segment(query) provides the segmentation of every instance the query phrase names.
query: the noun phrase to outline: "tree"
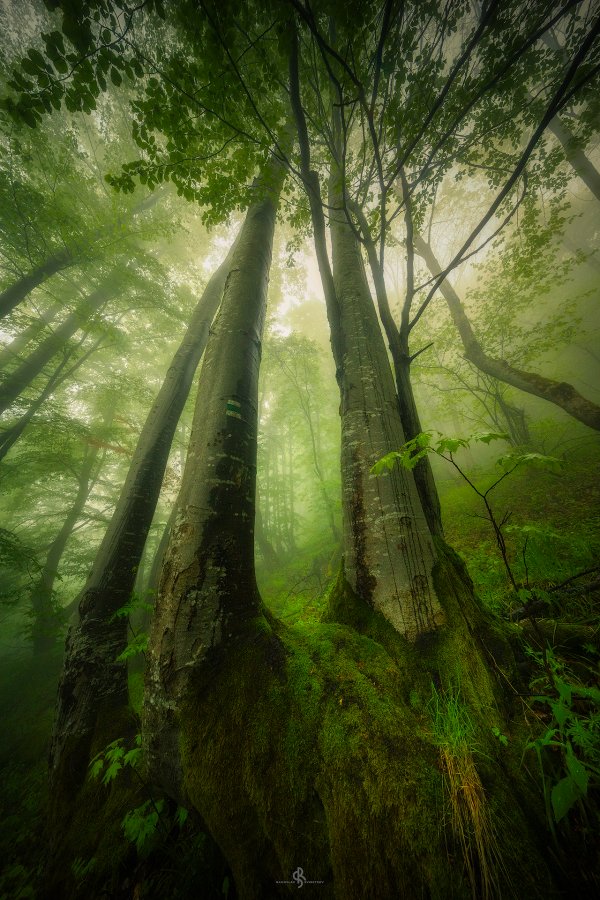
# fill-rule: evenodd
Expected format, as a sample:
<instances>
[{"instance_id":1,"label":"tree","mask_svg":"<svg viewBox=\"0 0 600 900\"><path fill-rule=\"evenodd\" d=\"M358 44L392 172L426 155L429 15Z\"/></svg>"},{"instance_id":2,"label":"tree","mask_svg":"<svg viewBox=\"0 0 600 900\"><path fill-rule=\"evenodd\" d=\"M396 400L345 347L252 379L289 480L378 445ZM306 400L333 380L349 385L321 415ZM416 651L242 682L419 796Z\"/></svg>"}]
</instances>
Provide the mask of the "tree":
<instances>
[{"instance_id":1,"label":"tree","mask_svg":"<svg viewBox=\"0 0 600 900\"><path fill-rule=\"evenodd\" d=\"M459 296L446 278L441 284L440 288L464 347L466 358L485 374L519 389L555 404L583 423L596 430L600 429L600 407L580 394L571 384L546 377L536 373L518 368L505 359L494 358L486 352L477 338ZM415 235L414 241L416 250L424 259L432 275L438 277L442 269L430 245L419 235Z\"/></svg>"},{"instance_id":2,"label":"tree","mask_svg":"<svg viewBox=\"0 0 600 900\"><path fill-rule=\"evenodd\" d=\"M207 4L189 27L191 5L182 2L169 25L177 50L156 65L148 54L149 34L141 33L141 46L128 38L138 8L119 7L119 20L100 2L88 18L66 4L63 25L77 51L67 54L47 39L48 59L77 72L71 81L45 76L50 83L37 94L21 83L22 97L12 100L13 110L35 124L47 100L92 109L109 67L113 82L141 76L142 63L158 71L136 103L139 142L146 154L114 181L128 189L137 175L152 186L170 176L185 196L208 204L207 221L243 202L241 184L271 146L302 182L308 196L342 403L344 566L325 621L310 636L292 634L264 614L254 579L252 538L258 356L274 217L272 199L252 207L224 296L216 337L209 344L176 525L166 560L153 630L144 727L150 772L169 794L199 810L230 861L242 897L285 891L275 886L302 851L317 879L334 879L337 894L348 897L467 893L500 896L506 886L502 860L509 858L529 893L542 897L557 883L538 840L539 813L513 759L507 780L493 779L498 750L489 736L510 705L504 685L516 678L509 642L481 611L462 566L439 539L435 501L427 471L417 487L409 472L396 470L378 482L369 475L377 456L397 447L416 426L408 336L448 272L462 261L488 225L499 228L521 203L515 192L549 122L597 72L599 20L574 19L567 63L549 79L545 108L521 151L498 174L495 195L454 258L421 299L414 281L412 235L439 177L498 159L504 142L523 132L518 83L535 63L533 47L573 6L486 3L478 16L465 4L439 9L388 3L318 9L294 2L307 52L292 54L289 83L301 154L282 148L278 133L287 92L265 91L265 85L285 83L281 55L265 51L265 30L254 4L222 11ZM396 369L395 386L365 274L360 241L368 253L384 328L390 319L382 273L389 225L404 213L408 285L399 328L386 331ZM453 786L453 826L440 830L434 800L445 778ZM445 728L450 708L465 708L470 725L451 741ZM428 730L425 700L433 683L442 713ZM513 809L511 828L492 828L495 809ZM461 25L455 56L448 61L443 49ZM458 872L445 850L448 842L464 863ZM333 690L341 670L348 683L344 694ZM329 180L329 197L322 203L319 177ZM378 736L364 752L364 736L374 726ZM332 262L328 254L326 213L331 224ZM194 116L209 125L204 141ZM241 751L237 737L243 727L249 731ZM267 764L275 777L260 787ZM143 12L162 11L161 4L148 3ZM471 735L483 752L474 760ZM34 73L45 63L29 56ZM472 804L461 802L468 784ZM487 135L501 136L490 148Z\"/></svg>"},{"instance_id":3,"label":"tree","mask_svg":"<svg viewBox=\"0 0 600 900\"><path fill-rule=\"evenodd\" d=\"M66 810L71 809L86 776L88 764L94 752L119 735L128 717L128 694L126 662L122 656L127 644L127 617L115 615L130 599L158 498L174 434L198 364L206 345L210 327L232 265L235 245L210 279L192 315L182 341L173 358L159 392L150 409L136 447L117 505L106 530L91 572L79 597L79 619L68 635L64 668L60 682L51 753L51 817L56 829L54 837L60 843L60 822Z\"/></svg>"}]
</instances>

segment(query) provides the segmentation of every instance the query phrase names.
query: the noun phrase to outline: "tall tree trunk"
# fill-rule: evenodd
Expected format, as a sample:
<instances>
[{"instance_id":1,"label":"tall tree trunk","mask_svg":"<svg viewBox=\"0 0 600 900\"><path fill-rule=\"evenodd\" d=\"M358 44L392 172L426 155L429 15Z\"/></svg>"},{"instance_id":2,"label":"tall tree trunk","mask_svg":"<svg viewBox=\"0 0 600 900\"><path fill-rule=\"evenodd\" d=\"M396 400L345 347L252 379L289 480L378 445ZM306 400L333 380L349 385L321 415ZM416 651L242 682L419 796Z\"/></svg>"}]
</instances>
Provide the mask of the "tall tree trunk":
<instances>
[{"instance_id":1,"label":"tall tree trunk","mask_svg":"<svg viewBox=\"0 0 600 900\"><path fill-rule=\"evenodd\" d=\"M129 600L159 494L175 430L208 338L211 322L219 305L232 258L231 252L212 277L192 315L190 323L142 429L119 500L96 557L91 573L79 599L79 621L70 631L67 639L65 663L59 687L50 761L51 800L50 827L59 843L65 826L64 819L84 781L91 755L122 732L128 704L126 664L116 660L127 644L127 619L114 618L114 613Z\"/></svg>"},{"instance_id":2,"label":"tall tree trunk","mask_svg":"<svg viewBox=\"0 0 600 900\"><path fill-rule=\"evenodd\" d=\"M51 650L56 641L58 628L60 623L52 602L55 581L57 577L61 560L72 533L85 507L91 487L99 448L95 446L87 449L78 478L78 488L75 499L64 520L61 528L49 548L40 578L32 591L31 602L34 616L33 633L33 650L36 655Z\"/></svg>"},{"instance_id":3,"label":"tall tree trunk","mask_svg":"<svg viewBox=\"0 0 600 900\"><path fill-rule=\"evenodd\" d=\"M331 223L333 274L340 313L338 329L343 342L343 364L341 368L342 484L344 574L354 592L384 615L399 633L411 640L438 627L445 620L431 579L436 556L430 532L412 476L399 468L382 478L374 478L370 473L372 466L384 455L402 446L405 441L394 383L379 325L368 286L358 243L347 222L338 215ZM331 197L331 206L341 206L334 188Z\"/></svg>"},{"instance_id":4,"label":"tall tree trunk","mask_svg":"<svg viewBox=\"0 0 600 900\"><path fill-rule=\"evenodd\" d=\"M36 377L74 334L86 324L108 301L116 293L117 287L115 283L105 283L96 289L87 297L77 307L13 372L6 376L0 387L0 413L5 411L33 381Z\"/></svg>"},{"instance_id":5,"label":"tall tree trunk","mask_svg":"<svg viewBox=\"0 0 600 900\"><path fill-rule=\"evenodd\" d=\"M75 259L67 249L56 253L34 268L0 293L0 320L4 318L24 300L31 291L60 271L72 265Z\"/></svg>"},{"instance_id":6,"label":"tall tree trunk","mask_svg":"<svg viewBox=\"0 0 600 900\"><path fill-rule=\"evenodd\" d=\"M319 896L348 900L437 897L508 896L502 861L509 857L525 894L542 899L553 887L536 836L541 804L519 803L509 779L498 775L499 751L490 730L504 725L500 690L484 655L485 622L460 563L439 542L436 559L410 474L369 479L370 464L402 440L393 378L354 237L345 223L333 223L334 285L340 320L334 322L344 425L345 538L350 535L350 554L365 551L369 577L358 581L364 600L341 578L332 601L329 621L302 629L285 628L263 610L254 579L252 528L255 494L257 371L274 213L270 201L251 211L207 353L178 506L178 517L164 567L150 644L143 723L149 777L180 802L198 811L230 864L240 900L287 897L294 884L317 880ZM439 687L439 704L463 702L473 716L475 759L470 742L442 748L427 716L433 683ZM388 572L393 567L406 590L392 610L378 587L397 590ZM495 659L510 667L510 654L498 637L494 646ZM494 815L511 810L511 828L499 827ZM385 531L391 539L385 549L372 533ZM502 765L518 771L519 762L504 756ZM449 792L460 809L453 821ZM346 560L350 578L357 568Z\"/></svg>"},{"instance_id":7,"label":"tall tree trunk","mask_svg":"<svg viewBox=\"0 0 600 900\"><path fill-rule=\"evenodd\" d=\"M160 578L162 568L172 529L176 519L176 507L174 504L165 525L158 545L154 554L144 592L153 601L157 594Z\"/></svg>"},{"instance_id":8,"label":"tall tree trunk","mask_svg":"<svg viewBox=\"0 0 600 900\"><path fill-rule=\"evenodd\" d=\"M411 440L423 431L419 413L417 407L411 377L411 367L414 358L409 350L409 331L408 322L410 311L410 303L408 303L406 320L398 327L391 312L384 276L364 213L356 203L350 203L350 208L354 211L363 233L377 300L381 321L383 325L392 359L399 407L402 425L406 440ZM424 514L429 528L432 534L443 537L443 531L440 501L429 457L425 455L414 468L414 477Z\"/></svg>"},{"instance_id":9,"label":"tall tree trunk","mask_svg":"<svg viewBox=\"0 0 600 900\"><path fill-rule=\"evenodd\" d=\"M178 713L192 694L195 676L229 649L249 635L262 609L254 568L254 533L256 480L258 380L277 198L284 178L283 167L274 159L255 187L265 197L249 209L239 239L219 314L211 333L202 370L186 464L177 504L178 513L163 571L149 649L144 716L144 731L151 776L173 796L185 796L183 767L180 753Z\"/></svg>"},{"instance_id":10,"label":"tall tree trunk","mask_svg":"<svg viewBox=\"0 0 600 900\"><path fill-rule=\"evenodd\" d=\"M585 398L569 383L557 381L538 374L517 369L504 360L490 357L479 343L459 297L449 281L445 279L441 284L440 289L446 301L453 321L460 335L465 352L465 358L483 372L507 384L552 403L561 408L574 418L596 430L600 430L600 406ZM442 270L430 246L418 235L414 236L415 249L424 260L432 274L438 276Z\"/></svg>"},{"instance_id":11,"label":"tall tree trunk","mask_svg":"<svg viewBox=\"0 0 600 900\"><path fill-rule=\"evenodd\" d=\"M525 447L531 445L531 438L525 410L510 403L506 400L501 391L496 381L496 388L495 401L507 428L511 443L516 447Z\"/></svg>"},{"instance_id":12,"label":"tall tree trunk","mask_svg":"<svg viewBox=\"0 0 600 900\"><path fill-rule=\"evenodd\" d=\"M369 466L386 451L400 445L402 436L392 374L365 279L359 249L344 223L333 224L334 275L340 313L335 332L344 351L338 370L342 392L344 443L345 534L351 555L363 551L370 577L356 580L364 600L342 578L332 594L329 620L304 629L285 628L263 610L254 579L252 525L254 506L258 345L264 306L274 210L259 207L247 218L245 235L207 352L173 536L165 563L150 644L142 725L150 778L178 801L197 810L231 866L239 900L282 898L305 879L318 882L317 892L328 900L479 896L495 900L510 895L502 863L508 856L526 895L542 900L554 887L536 839L541 805L521 800L497 762L517 773L520 762L495 745L491 727L504 727L501 691L488 665L482 640L490 635L461 565L439 542L436 563L410 475L369 479ZM460 702L470 711L475 737L441 747L427 716L433 681L440 706ZM391 567L407 589L392 610L377 588L395 592ZM496 637L494 659L510 668L510 654ZM508 808L511 812L510 830L493 818ZM371 532L384 532L391 538L386 547ZM347 578L355 575L356 566L345 560Z\"/></svg>"}]
</instances>

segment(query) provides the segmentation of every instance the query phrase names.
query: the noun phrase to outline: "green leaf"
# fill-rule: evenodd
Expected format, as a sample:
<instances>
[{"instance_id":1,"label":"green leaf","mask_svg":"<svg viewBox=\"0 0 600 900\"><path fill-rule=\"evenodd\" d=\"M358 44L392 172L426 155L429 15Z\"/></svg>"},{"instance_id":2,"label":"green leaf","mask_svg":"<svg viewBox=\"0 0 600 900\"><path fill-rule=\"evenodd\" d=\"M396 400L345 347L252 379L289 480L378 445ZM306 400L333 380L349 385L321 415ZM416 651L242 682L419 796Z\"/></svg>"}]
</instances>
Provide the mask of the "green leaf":
<instances>
[{"instance_id":1,"label":"green leaf","mask_svg":"<svg viewBox=\"0 0 600 900\"><path fill-rule=\"evenodd\" d=\"M586 795L588 787L589 775L588 771L584 764L578 759L573 750L571 744L567 741L566 748L566 760L568 773L575 783L582 795Z\"/></svg>"},{"instance_id":2,"label":"green leaf","mask_svg":"<svg viewBox=\"0 0 600 900\"><path fill-rule=\"evenodd\" d=\"M506 469L524 465L544 469L555 472L560 472L563 466L562 461L554 457L547 456L539 453L531 452L533 453L519 454L508 453L497 460L497 464Z\"/></svg>"},{"instance_id":3,"label":"green leaf","mask_svg":"<svg viewBox=\"0 0 600 900\"><path fill-rule=\"evenodd\" d=\"M132 749L125 754L123 758L123 765L128 765L135 769L138 766L142 755L142 751L140 747Z\"/></svg>"},{"instance_id":4,"label":"green leaf","mask_svg":"<svg viewBox=\"0 0 600 900\"><path fill-rule=\"evenodd\" d=\"M462 447L468 447L468 440L457 438L453 439L449 438L444 438L438 442L434 449L436 453L440 453L446 452L453 453Z\"/></svg>"},{"instance_id":5,"label":"green leaf","mask_svg":"<svg viewBox=\"0 0 600 900\"><path fill-rule=\"evenodd\" d=\"M179 827L182 828L188 817L189 811L185 807L178 806L175 814L175 820Z\"/></svg>"},{"instance_id":6,"label":"green leaf","mask_svg":"<svg viewBox=\"0 0 600 900\"><path fill-rule=\"evenodd\" d=\"M122 77L119 71L115 68L111 66L110 73L110 78L113 84L118 87L122 84Z\"/></svg>"},{"instance_id":7,"label":"green leaf","mask_svg":"<svg viewBox=\"0 0 600 900\"><path fill-rule=\"evenodd\" d=\"M561 732L571 715L571 709L561 700L557 701L550 701L550 706L555 719L558 724Z\"/></svg>"},{"instance_id":8,"label":"green leaf","mask_svg":"<svg viewBox=\"0 0 600 900\"><path fill-rule=\"evenodd\" d=\"M572 701L573 686L559 677L558 675L554 675L554 680L555 686L559 694L560 700L570 708Z\"/></svg>"},{"instance_id":9,"label":"green leaf","mask_svg":"<svg viewBox=\"0 0 600 900\"><path fill-rule=\"evenodd\" d=\"M479 433L472 435L471 440L477 442L481 442L489 445L492 441L497 440L510 440L510 436L506 433L485 432L487 433Z\"/></svg>"},{"instance_id":10,"label":"green leaf","mask_svg":"<svg viewBox=\"0 0 600 900\"><path fill-rule=\"evenodd\" d=\"M491 730L493 734L499 741L503 746L508 746L508 737L500 731L500 729L496 726L492 726Z\"/></svg>"},{"instance_id":11,"label":"green leaf","mask_svg":"<svg viewBox=\"0 0 600 900\"><path fill-rule=\"evenodd\" d=\"M551 794L551 800L555 821L558 822L563 818L582 795L574 779L569 774L558 782L553 788Z\"/></svg>"},{"instance_id":12,"label":"green leaf","mask_svg":"<svg viewBox=\"0 0 600 900\"><path fill-rule=\"evenodd\" d=\"M102 782L105 786L115 779L117 775L122 768L122 763L118 760L114 760L108 767L102 779Z\"/></svg>"},{"instance_id":13,"label":"green leaf","mask_svg":"<svg viewBox=\"0 0 600 900\"><path fill-rule=\"evenodd\" d=\"M397 451L392 451L384 456L374 464L370 470L370 473L376 475L380 475L384 472L392 469L396 463L401 458L401 454Z\"/></svg>"},{"instance_id":14,"label":"green leaf","mask_svg":"<svg viewBox=\"0 0 600 900\"><path fill-rule=\"evenodd\" d=\"M126 837L130 842L135 844L139 853L143 852L148 842L155 833L158 823L159 815L164 805L164 801L160 800L153 805L149 799L142 805L127 813L122 822L122 828Z\"/></svg>"},{"instance_id":15,"label":"green leaf","mask_svg":"<svg viewBox=\"0 0 600 900\"><path fill-rule=\"evenodd\" d=\"M104 760L100 758L101 759L97 759L90 764L90 777L96 779L97 779L104 766Z\"/></svg>"}]
</instances>

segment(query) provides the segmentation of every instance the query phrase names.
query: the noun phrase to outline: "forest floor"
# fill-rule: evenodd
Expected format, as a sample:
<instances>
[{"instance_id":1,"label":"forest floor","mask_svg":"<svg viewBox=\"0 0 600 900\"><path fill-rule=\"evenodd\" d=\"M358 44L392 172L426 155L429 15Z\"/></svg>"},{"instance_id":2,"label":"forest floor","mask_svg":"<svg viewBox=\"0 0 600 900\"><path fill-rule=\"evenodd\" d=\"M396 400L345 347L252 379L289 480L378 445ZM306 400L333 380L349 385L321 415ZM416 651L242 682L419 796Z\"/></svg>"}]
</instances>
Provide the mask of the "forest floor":
<instances>
[{"instance_id":1,"label":"forest floor","mask_svg":"<svg viewBox=\"0 0 600 900\"><path fill-rule=\"evenodd\" d=\"M597 590L585 588L598 579L598 570L572 582L562 590L553 590L561 583L600 564L600 464L594 447L589 443L570 455L560 472L531 469L517 471L491 492L490 499L498 521L510 513L505 529L508 557L521 593L513 592L480 499L466 483L453 479L441 483L446 537L466 562L478 594L490 611L506 619L531 598L527 585L548 604L541 618L550 617L556 627L582 628L594 638L586 646L584 658L570 650L564 659L553 655L553 678L564 684L572 677L571 663L576 665L580 705L567 708L566 727L571 729L569 740L577 747L577 732L588 748L578 752L585 765L585 789L575 799L588 801L599 780L593 772L600 760L600 695L597 691L599 655L597 649L600 620ZM35 897L35 876L40 867L44 824L48 745L61 658L59 649L43 660L34 660L24 639L21 649L0 659L0 720L4 723L0 739L0 856L5 866L0 876L0 900ZM328 587L336 577L340 551L318 536L277 571L258 572L259 584L267 605L279 617L290 623L320 618ZM214 868L214 897L235 896L221 860L209 847L201 857ZM198 854L199 837L192 827L181 839L182 852ZM476 474L476 483L485 489L498 475L491 467ZM172 868L178 841L155 864ZM573 828L583 831L587 808L576 814ZM139 674L132 681L134 706L141 695ZM551 716L545 715L546 725L552 726Z\"/></svg>"}]
</instances>

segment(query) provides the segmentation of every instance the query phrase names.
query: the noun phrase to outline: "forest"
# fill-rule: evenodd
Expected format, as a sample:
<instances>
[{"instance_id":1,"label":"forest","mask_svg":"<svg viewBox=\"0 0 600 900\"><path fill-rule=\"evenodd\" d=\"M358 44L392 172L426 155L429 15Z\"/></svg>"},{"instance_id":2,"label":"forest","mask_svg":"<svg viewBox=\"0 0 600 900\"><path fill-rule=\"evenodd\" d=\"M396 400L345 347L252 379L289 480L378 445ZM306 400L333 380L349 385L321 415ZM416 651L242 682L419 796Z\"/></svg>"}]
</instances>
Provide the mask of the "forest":
<instances>
[{"instance_id":1,"label":"forest","mask_svg":"<svg viewBox=\"0 0 600 900\"><path fill-rule=\"evenodd\" d=\"M518 900L600 896L600 5L595 0L0 0L0 900L275 900L297 894L327 900Z\"/></svg>"}]
</instances>

